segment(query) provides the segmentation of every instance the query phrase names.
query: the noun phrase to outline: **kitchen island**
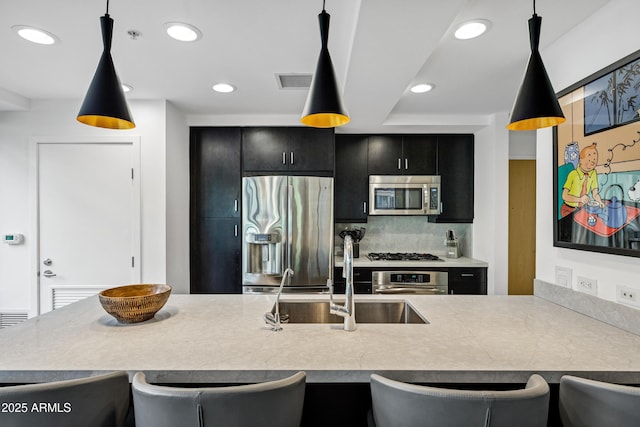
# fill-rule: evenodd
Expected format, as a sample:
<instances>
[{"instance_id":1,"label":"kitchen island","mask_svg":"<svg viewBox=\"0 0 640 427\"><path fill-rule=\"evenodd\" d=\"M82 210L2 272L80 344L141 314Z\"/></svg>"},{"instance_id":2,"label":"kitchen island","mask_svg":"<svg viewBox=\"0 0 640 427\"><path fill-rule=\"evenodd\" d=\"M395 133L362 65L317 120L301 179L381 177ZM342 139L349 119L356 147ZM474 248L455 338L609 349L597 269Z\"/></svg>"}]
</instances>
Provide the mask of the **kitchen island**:
<instances>
[{"instance_id":1,"label":"kitchen island","mask_svg":"<svg viewBox=\"0 0 640 427\"><path fill-rule=\"evenodd\" d=\"M107 371L126 370L131 375L143 370L152 383L244 383L270 380L300 370L307 371L307 383L368 383L370 374L376 372L401 380L426 383L524 383L531 373L539 373L550 383L558 383L561 376L568 373L608 381L631 384L640 384L640 336L617 328L535 296L477 296L455 295L431 296L391 296L357 295L356 300L406 300L427 320L429 324L360 324L355 332L344 332L341 324L284 324L281 332L273 332L263 321L263 314L273 307L274 295L172 295L153 320L124 326L102 310L97 295L0 331L0 383L29 383L74 378ZM327 295L284 295L281 300L327 300Z\"/></svg>"}]
</instances>

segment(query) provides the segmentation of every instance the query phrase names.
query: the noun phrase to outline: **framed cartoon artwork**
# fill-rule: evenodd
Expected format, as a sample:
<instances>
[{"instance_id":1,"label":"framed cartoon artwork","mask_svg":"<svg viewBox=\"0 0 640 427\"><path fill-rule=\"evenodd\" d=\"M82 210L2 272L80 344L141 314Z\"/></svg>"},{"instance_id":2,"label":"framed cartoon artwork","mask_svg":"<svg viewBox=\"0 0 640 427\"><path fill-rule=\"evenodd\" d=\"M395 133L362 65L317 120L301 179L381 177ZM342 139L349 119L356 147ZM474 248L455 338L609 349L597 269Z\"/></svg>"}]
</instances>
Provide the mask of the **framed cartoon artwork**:
<instances>
[{"instance_id":1,"label":"framed cartoon artwork","mask_svg":"<svg viewBox=\"0 0 640 427\"><path fill-rule=\"evenodd\" d=\"M640 257L640 115L640 50L577 83L559 93L559 101L567 121L553 128L554 193L554 246Z\"/></svg>"}]
</instances>

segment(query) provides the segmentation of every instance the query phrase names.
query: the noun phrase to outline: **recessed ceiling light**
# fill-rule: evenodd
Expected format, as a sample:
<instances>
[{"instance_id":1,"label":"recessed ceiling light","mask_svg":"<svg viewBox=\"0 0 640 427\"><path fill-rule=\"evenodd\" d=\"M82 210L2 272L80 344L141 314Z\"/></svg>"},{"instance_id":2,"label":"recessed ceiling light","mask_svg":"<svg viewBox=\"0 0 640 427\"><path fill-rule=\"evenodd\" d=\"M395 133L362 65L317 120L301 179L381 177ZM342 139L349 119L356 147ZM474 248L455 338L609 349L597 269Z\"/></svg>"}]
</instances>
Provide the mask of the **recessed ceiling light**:
<instances>
[{"instance_id":1,"label":"recessed ceiling light","mask_svg":"<svg viewBox=\"0 0 640 427\"><path fill-rule=\"evenodd\" d=\"M36 28L22 25L18 25L11 28L21 37L29 41L34 43L46 45L50 45L56 43L59 39L53 34L43 30Z\"/></svg>"},{"instance_id":2,"label":"recessed ceiling light","mask_svg":"<svg viewBox=\"0 0 640 427\"><path fill-rule=\"evenodd\" d=\"M229 93L235 91L235 87L229 84L224 83L214 84L213 89L214 91L222 93Z\"/></svg>"},{"instance_id":3,"label":"recessed ceiling light","mask_svg":"<svg viewBox=\"0 0 640 427\"><path fill-rule=\"evenodd\" d=\"M482 19L474 19L463 23L458 26L454 34L457 39L464 40L472 39L478 37L483 34L489 29L490 25L490 21Z\"/></svg>"},{"instance_id":4,"label":"recessed ceiling light","mask_svg":"<svg viewBox=\"0 0 640 427\"><path fill-rule=\"evenodd\" d=\"M171 37L177 40L187 42L192 42L198 40L203 36L200 30L194 26L189 24L178 22L170 22L165 24L164 24L167 34Z\"/></svg>"},{"instance_id":5,"label":"recessed ceiling light","mask_svg":"<svg viewBox=\"0 0 640 427\"><path fill-rule=\"evenodd\" d=\"M129 92L133 90L133 87L127 84L122 83L121 86L123 90L125 93Z\"/></svg>"},{"instance_id":6,"label":"recessed ceiling light","mask_svg":"<svg viewBox=\"0 0 640 427\"><path fill-rule=\"evenodd\" d=\"M430 91L434 89L436 87L432 84L418 84L410 88L410 90L414 93L425 93Z\"/></svg>"}]
</instances>

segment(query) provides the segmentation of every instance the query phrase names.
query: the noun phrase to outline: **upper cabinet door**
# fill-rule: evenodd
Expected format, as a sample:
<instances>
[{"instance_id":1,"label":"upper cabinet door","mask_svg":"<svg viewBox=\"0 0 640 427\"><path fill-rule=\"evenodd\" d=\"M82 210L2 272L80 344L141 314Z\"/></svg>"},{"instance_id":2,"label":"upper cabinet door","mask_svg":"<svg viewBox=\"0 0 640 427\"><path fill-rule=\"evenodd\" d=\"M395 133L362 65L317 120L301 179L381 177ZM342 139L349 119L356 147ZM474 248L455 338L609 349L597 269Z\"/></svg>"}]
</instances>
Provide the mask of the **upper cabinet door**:
<instances>
[{"instance_id":1,"label":"upper cabinet door","mask_svg":"<svg viewBox=\"0 0 640 427\"><path fill-rule=\"evenodd\" d=\"M191 144L190 148L192 207L195 216L203 218L208 217L240 217L241 157L241 133L240 128L191 128Z\"/></svg>"},{"instance_id":2,"label":"upper cabinet door","mask_svg":"<svg viewBox=\"0 0 640 427\"><path fill-rule=\"evenodd\" d=\"M245 171L266 172L284 172L288 171L288 139L285 137L283 128L268 128L253 127L242 129L243 166Z\"/></svg>"},{"instance_id":3,"label":"upper cabinet door","mask_svg":"<svg viewBox=\"0 0 640 427\"><path fill-rule=\"evenodd\" d=\"M402 175L404 166L402 154L402 135L374 135L369 136L368 149L368 175Z\"/></svg>"},{"instance_id":4,"label":"upper cabinet door","mask_svg":"<svg viewBox=\"0 0 640 427\"><path fill-rule=\"evenodd\" d=\"M334 207L335 222L366 222L368 213L368 199L369 195L367 167L368 146L367 135L337 134L335 146L336 157L334 195L335 202Z\"/></svg>"},{"instance_id":5,"label":"upper cabinet door","mask_svg":"<svg viewBox=\"0 0 640 427\"><path fill-rule=\"evenodd\" d=\"M273 127L255 128L243 128L242 135L243 157L244 172L280 173L291 174L298 172L311 173L315 175L333 176L334 164L334 129L320 129L305 127Z\"/></svg>"},{"instance_id":6,"label":"upper cabinet door","mask_svg":"<svg viewBox=\"0 0 640 427\"><path fill-rule=\"evenodd\" d=\"M437 135L403 135L402 173L405 175L437 175Z\"/></svg>"},{"instance_id":7,"label":"upper cabinet door","mask_svg":"<svg viewBox=\"0 0 640 427\"><path fill-rule=\"evenodd\" d=\"M289 172L316 172L317 175L333 176L334 166L334 128L328 128L294 127L285 129L287 130Z\"/></svg>"},{"instance_id":8,"label":"upper cabinet door","mask_svg":"<svg viewBox=\"0 0 640 427\"><path fill-rule=\"evenodd\" d=\"M435 222L442 223L472 223L474 216L474 134L447 134L438 136L438 173L441 177L441 193L442 213L434 218Z\"/></svg>"}]
</instances>

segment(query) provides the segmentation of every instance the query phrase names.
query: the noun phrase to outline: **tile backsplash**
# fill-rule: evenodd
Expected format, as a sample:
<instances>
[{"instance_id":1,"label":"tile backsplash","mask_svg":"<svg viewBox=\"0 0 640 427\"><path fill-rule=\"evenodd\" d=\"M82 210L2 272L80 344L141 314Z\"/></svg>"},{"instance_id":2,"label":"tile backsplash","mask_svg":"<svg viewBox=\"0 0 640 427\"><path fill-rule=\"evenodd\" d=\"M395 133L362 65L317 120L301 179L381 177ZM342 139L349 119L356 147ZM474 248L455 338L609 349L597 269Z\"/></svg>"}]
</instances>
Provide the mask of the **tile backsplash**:
<instances>
[{"instance_id":1,"label":"tile backsplash","mask_svg":"<svg viewBox=\"0 0 640 427\"><path fill-rule=\"evenodd\" d=\"M461 245L462 256L471 257L471 230L472 224L437 224L428 222L427 218L423 216L369 216L366 224L335 223L335 253L340 256L342 252L343 239L339 237L340 231L349 228L363 227L367 230L360 244L360 256L364 256L370 252L426 252L444 256L445 252L444 239L447 230L453 230Z\"/></svg>"}]
</instances>

